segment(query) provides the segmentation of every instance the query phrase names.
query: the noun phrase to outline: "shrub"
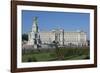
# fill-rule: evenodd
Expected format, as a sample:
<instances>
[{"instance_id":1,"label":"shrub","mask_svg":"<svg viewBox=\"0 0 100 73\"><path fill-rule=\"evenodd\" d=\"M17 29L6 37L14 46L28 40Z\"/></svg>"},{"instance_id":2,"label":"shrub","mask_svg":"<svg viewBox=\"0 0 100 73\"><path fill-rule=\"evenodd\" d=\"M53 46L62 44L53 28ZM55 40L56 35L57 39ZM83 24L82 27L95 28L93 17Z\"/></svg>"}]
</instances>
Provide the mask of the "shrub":
<instances>
[{"instance_id":1,"label":"shrub","mask_svg":"<svg viewBox=\"0 0 100 73\"><path fill-rule=\"evenodd\" d=\"M32 61L36 62L38 60L34 57L29 57L31 58L28 58L27 62L34 62Z\"/></svg>"}]
</instances>

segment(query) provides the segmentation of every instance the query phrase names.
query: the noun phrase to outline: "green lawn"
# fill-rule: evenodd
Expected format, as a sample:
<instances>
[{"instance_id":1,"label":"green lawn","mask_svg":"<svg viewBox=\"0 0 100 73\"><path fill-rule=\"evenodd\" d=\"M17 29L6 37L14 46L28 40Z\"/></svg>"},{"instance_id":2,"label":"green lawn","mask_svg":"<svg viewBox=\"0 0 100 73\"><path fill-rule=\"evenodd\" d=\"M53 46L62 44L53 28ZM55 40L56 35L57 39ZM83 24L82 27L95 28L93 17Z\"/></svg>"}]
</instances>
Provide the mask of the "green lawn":
<instances>
[{"instance_id":1,"label":"green lawn","mask_svg":"<svg viewBox=\"0 0 100 73\"><path fill-rule=\"evenodd\" d=\"M33 51L25 53L22 54L22 62L32 62L45 61L49 61L62 60L78 60L89 59L89 48L59 48L58 50L50 51L43 51L35 52ZM63 57L61 60L60 57Z\"/></svg>"}]
</instances>

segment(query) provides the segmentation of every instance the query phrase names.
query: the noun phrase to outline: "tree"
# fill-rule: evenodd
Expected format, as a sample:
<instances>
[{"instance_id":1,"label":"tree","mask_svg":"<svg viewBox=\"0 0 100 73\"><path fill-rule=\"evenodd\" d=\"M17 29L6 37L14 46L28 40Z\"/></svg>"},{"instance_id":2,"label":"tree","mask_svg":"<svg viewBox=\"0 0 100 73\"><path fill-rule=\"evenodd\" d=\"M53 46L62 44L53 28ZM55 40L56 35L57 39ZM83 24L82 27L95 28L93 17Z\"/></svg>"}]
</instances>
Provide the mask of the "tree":
<instances>
[{"instance_id":1,"label":"tree","mask_svg":"<svg viewBox=\"0 0 100 73\"><path fill-rule=\"evenodd\" d=\"M54 41L53 42L53 43L56 49L55 50L56 54L58 59L60 60L64 59L64 56L60 48L58 47L59 43L60 42Z\"/></svg>"},{"instance_id":2,"label":"tree","mask_svg":"<svg viewBox=\"0 0 100 73\"><path fill-rule=\"evenodd\" d=\"M28 34L22 34L22 41L25 41L23 40L28 41Z\"/></svg>"},{"instance_id":3,"label":"tree","mask_svg":"<svg viewBox=\"0 0 100 73\"><path fill-rule=\"evenodd\" d=\"M90 46L90 40L87 40L88 46Z\"/></svg>"}]
</instances>

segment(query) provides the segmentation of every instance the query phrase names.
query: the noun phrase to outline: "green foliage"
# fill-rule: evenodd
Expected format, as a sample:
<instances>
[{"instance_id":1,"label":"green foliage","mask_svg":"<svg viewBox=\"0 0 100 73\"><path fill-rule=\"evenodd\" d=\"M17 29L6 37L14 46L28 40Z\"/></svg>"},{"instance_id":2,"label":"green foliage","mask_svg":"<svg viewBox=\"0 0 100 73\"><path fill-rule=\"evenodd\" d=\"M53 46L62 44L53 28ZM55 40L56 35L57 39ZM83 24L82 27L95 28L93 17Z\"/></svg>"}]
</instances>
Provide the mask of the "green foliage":
<instances>
[{"instance_id":1,"label":"green foliage","mask_svg":"<svg viewBox=\"0 0 100 73\"><path fill-rule=\"evenodd\" d=\"M81 59L89 59L89 53L90 55L89 50L88 48L75 48L71 49L73 48L69 48L67 49L63 49L64 58L65 56L67 60L68 59L76 59L76 60L80 58Z\"/></svg>"},{"instance_id":2,"label":"green foliage","mask_svg":"<svg viewBox=\"0 0 100 73\"><path fill-rule=\"evenodd\" d=\"M29 62L33 62L32 61L36 62L38 60L34 57L30 58L29 57L27 61Z\"/></svg>"},{"instance_id":3,"label":"green foliage","mask_svg":"<svg viewBox=\"0 0 100 73\"><path fill-rule=\"evenodd\" d=\"M34 61L32 62L41 61L48 61L53 59L56 58L52 56L54 55L50 55L53 53L37 53L33 54L24 54L22 58L22 61L25 62L31 62Z\"/></svg>"},{"instance_id":4,"label":"green foliage","mask_svg":"<svg viewBox=\"0 0 100 73\"><path fill-rule=\"evenodd\" d=\"M28 35L26 34L22 34L22 41L25 41L23 40L28 41Z\"/></svg>"},{"instance_id":5,"label":"green foliage","mask_svg":"<svg viewBox=\"0 0 100 73\"><path fill-rule=\"evenodd\" d=\"M49 61L62 60L78 60L89 59L90 57L90 52L89 48L59 48L59 54L58 56L56 52L58 51L53 50L55 51L32 51L25 53L22 54L22 62L31 62L44 61ZM58 57L59 56L61 57Z\"/></svg>"}]
</instances>

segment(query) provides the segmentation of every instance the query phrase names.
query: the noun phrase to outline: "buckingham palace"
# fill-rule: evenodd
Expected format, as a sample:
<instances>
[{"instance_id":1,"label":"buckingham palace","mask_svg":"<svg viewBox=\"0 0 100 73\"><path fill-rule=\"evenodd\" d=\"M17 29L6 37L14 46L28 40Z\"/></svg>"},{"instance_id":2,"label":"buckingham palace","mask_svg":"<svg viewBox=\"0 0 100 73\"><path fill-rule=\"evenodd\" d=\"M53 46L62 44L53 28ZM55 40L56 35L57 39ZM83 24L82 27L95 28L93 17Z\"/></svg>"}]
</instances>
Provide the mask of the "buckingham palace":
<instances>
[{"instance_id":1,"label":"buckingham palace","mask_svg":"<svg viewBox=\"0 0 100 73\"><path fill-rule=\"evenodd\" d=\"M38 48L38 45L40 47L44 47L45 46L54 43L52 42L57 42L59 46L82 46L80 47L85 46L87 46L88 45L87 40L87 33L83 31L66 31L63 29L53 29L50 31L39 31L38 23L37 22L37 18L35 17L33 22L31 32L28 33L28 38L27 45L33 45L34 48Z\"/></svg>"}]
</instances>

